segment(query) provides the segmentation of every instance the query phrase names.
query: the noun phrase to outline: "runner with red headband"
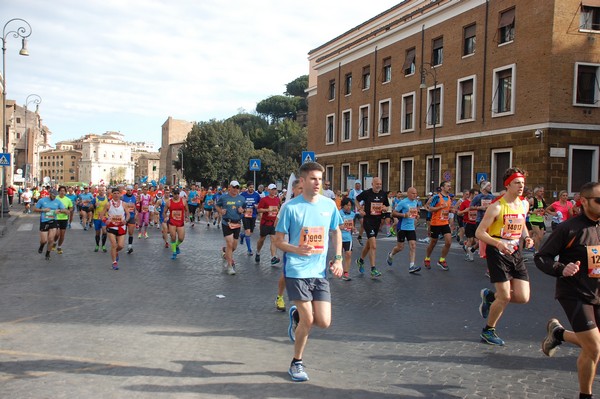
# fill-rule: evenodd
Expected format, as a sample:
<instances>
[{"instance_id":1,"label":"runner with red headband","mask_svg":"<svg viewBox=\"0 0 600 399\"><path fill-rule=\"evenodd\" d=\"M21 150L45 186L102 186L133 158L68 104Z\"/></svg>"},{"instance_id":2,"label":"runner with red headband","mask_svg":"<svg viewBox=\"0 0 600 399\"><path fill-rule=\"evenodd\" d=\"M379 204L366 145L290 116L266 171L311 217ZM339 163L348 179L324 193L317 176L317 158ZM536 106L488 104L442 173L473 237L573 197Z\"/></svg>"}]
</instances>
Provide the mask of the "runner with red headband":
<instances>
[{"instance_id":1,"label":"runner with red headband","mask_svg":"<svg viewBox=\"0 0 600 399\"><path fill-rule=\"evenodd\" d=\"M528 302L530 294L529 277L519 245L522 235L525 240L525 246L530 249L534 244L525 227L525 221L528 210L528 203L522 201L521 197L525 186L525 172L518 168L508 168L504 174L503 179L506 192L503 196L489 205L482 220L477 229L476 236L482 242L481 251L486 245L485 251L490 278L490 282L495 285L496 293L486 288L481 290L480 314L488 321L480 336L483 342L492 345L504 345L504 341L496 334L496 325L509 302L523 304Z\"/></svg>"}]
</instances>

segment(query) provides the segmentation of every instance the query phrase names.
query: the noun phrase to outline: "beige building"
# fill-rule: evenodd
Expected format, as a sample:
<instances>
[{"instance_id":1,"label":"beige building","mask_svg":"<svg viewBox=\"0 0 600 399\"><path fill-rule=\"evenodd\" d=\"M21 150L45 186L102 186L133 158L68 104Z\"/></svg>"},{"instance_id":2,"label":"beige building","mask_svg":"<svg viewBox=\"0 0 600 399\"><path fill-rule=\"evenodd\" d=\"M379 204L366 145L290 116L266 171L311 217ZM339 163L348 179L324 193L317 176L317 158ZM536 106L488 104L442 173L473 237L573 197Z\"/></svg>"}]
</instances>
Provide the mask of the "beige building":
<instances>
[{"instance_id":1,"label":"beige building","mask_svg":"<svg viewBox=\"0 0 600 399\"><path fill-rule=\"evenodd\" d=\"M404 190L414 185L420 194L428 192L445 180L452 181L455 192L472 187L483 177L491 180L495 193L502 189L501 175L508 166L524 167L529 173L527 186L544 184L548 195L563 189L573 193L586 181L598 181L600 137L600 2L585 0L531 0L526 2L514 0L416 0L403 2L355 27L310 52L308 145L325 167L334 188L349 189L348 181L379 174L387 190Z\"/></svg>"},{"instance_id":2,"label":"beige building","mask_svg":"<svg viewBox=\"0 0 600 399\"><path fill-rule=\"evenodd\" d=\"M67 184L75 182L79 182L79 163L83 154L78 151L67 149L55 149L46 151L40 153L40 185L46 177L53 183L63 184Z\"/></svg>"},{"instance_id":3,"label":"beige building","mask_svg":"<svg viewBox=\"0 0 600 399\"><path fill-rule=\"evenodd\" d=\"M144 178L147 178L147 182L149 183L154 180L154 181L159 182L160 177L159 173L160 165L160 153L156 152L149 153L147 152L135 152L132 154L135 166L135 182L138 183Z\"/></svg>"},{"instance_id":4,"label":"beige building","mask_svg":"<svg viewBox=\"0 0 600 399\"><path fill-rule=\"evenodd\" d=\"M162 126L162 135L160 153L160 168L159 173L161 178L166 177L168 184L179 184L183 179L181 172L176 170L173 165L173 161L177 160L179 149L187 137L193 126L193 122L174 119L170 115Z\"/></svg>"}]
</instances>

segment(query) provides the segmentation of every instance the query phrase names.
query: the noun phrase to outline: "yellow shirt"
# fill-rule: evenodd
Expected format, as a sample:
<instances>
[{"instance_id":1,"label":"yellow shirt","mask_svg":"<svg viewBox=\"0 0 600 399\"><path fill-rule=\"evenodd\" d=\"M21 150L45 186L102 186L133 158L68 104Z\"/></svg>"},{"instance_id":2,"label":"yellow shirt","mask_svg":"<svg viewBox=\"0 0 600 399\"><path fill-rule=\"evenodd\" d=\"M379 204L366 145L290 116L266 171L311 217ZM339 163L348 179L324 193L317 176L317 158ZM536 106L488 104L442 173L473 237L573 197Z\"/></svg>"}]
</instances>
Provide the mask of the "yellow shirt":
<instances>
[{"instance_id":1,"label":"yellow shirt","mask_svg":"<svg viewBox=\"0 0 600 399\"><path fill-rule=\"evenodd\" d=\"M505 200L503 197L499 201L501 209L500 208L500 213L488 229L489 234L493 237L511 241L519 240L525 227L525 210L521 201L520 200L517 209L513 209Z\"/></svg>"}]
</instances>

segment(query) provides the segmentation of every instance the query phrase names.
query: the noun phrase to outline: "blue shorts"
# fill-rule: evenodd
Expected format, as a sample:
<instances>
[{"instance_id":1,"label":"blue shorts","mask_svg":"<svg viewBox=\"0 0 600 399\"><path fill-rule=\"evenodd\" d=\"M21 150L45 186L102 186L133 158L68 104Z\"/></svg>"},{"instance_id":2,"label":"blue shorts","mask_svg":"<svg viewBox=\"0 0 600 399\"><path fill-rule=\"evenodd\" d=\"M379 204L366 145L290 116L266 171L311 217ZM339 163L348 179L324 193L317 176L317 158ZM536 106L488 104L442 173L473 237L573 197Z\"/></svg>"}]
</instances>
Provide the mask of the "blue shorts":
<instances>
[{"instance_id":1,"label":"blue shorts","mask_svg":"<svg viewBox=\"0 0 600 399\"><path fill-rule=\"evenodd\" d=\"M105 227L106 225L103 220L99 219L94 219L93 221L95 230L98 231L102 229L102 227Z\"/></svg>"}]
</instances>

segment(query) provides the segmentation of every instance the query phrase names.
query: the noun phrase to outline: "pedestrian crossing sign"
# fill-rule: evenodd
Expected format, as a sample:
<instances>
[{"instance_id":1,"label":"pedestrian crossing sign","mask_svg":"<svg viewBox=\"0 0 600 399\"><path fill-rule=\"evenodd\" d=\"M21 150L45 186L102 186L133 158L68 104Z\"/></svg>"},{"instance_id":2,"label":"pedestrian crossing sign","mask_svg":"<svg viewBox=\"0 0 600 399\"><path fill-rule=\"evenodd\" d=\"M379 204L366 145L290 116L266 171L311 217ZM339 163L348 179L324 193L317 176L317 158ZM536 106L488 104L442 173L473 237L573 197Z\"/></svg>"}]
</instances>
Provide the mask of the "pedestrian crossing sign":
<instances>
[{"instance_id":1,"label":"pedestrian crossing sign","mask_svg":"<svg viewBox=\"0 0 600 399\"><path fill-rule=\"evenodd\" d=\"M309 162L315 162L316 160L315 153L312 151L303 151L302 154L302 164Z\"/></svg>"},{"instance_id":2,"label":"pedestrian crossing sign","mask_svg":"<svg viewBox=\"0 0 600 399\"><path fill-rule=\"evenodd\" d=\"M261 169L261 160L259 159L250 159L249 166L249 170L252 171L260 171Z\"/></svg>"},{"instance_id":3,"label":"pedestrian crossing sign","mask_svg":"<svg viewBox=\"0 0 600 399\"><path fill-rule=\"evenodd\" d=\"M4 167L6 166L10 166L11 164L11 154L9 153L0 153L0 166Z\"/></svg>"}]
</instances>

